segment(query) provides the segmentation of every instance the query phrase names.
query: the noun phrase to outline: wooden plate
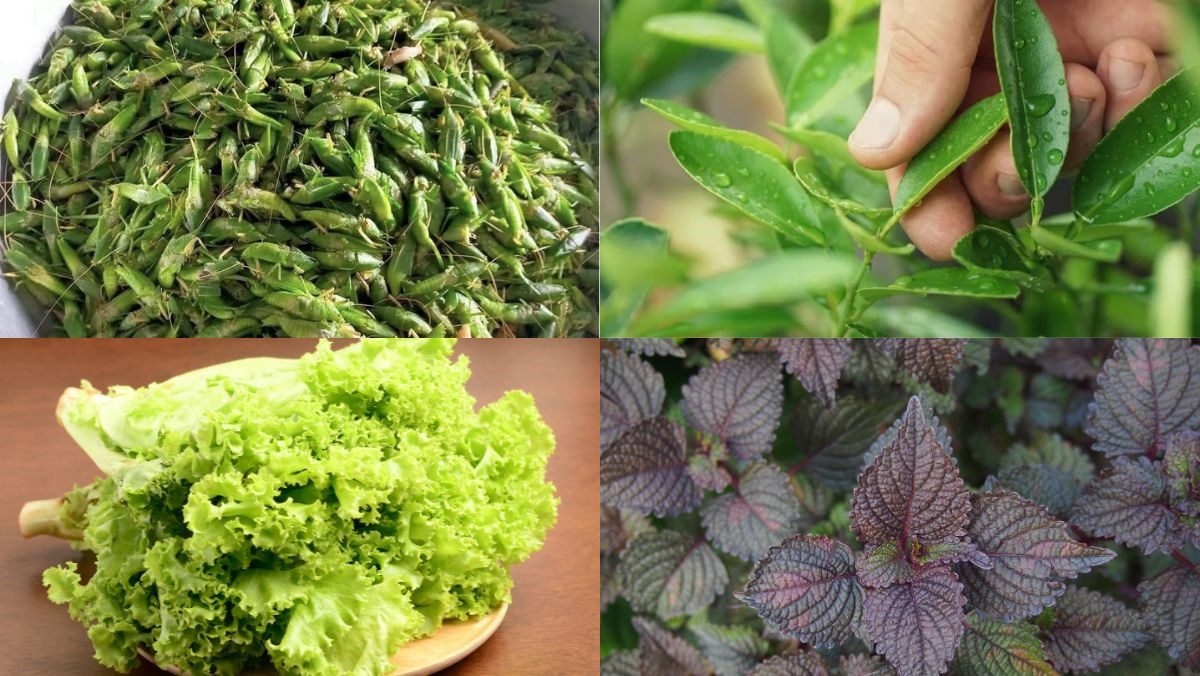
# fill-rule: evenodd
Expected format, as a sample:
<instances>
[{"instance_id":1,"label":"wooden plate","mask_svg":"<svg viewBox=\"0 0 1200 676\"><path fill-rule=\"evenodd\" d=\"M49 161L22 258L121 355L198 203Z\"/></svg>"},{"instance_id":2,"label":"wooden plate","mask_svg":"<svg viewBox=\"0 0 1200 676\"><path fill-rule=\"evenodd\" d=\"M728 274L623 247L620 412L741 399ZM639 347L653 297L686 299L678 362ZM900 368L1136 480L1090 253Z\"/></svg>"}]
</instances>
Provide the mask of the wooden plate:
<instances>
[{"instance_id":1,"label":"wooden plate","mask_svg":"<svg viewBox=\"0 0 1200 676\"><path fill-rule=\"evenodd\" d=\"M508 608L506 604L489 614L466 621L445 623L434 635L405 644L391 657L390 662L395 668L390 676L427 676L455 664L480 647L499 627L506 615ZM258 669L244 672L242 676L267 676L276 674L272 669ZM161 669L177 676L184 675L179 669L168 665L156 665ZM143 649L138 652L151 663L155 663L152 653Z\"/></svg>"}]
</instances>

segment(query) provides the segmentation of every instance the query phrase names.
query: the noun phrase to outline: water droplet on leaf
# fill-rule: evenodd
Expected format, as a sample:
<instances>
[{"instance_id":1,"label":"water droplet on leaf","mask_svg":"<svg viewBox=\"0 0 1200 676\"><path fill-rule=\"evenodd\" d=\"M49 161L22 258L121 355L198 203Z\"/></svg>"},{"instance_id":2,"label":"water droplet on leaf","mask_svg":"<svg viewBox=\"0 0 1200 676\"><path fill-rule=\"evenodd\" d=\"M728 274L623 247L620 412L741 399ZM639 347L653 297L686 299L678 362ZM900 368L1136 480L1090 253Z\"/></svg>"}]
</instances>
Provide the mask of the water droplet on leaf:
<instances>
[{"instance_id":1,"label":"water droplet on leaf","mask_svg":"<svg viewBox=\"0 0 1200 676\"><path fill-rule=\"evenodd\" d=\"M1026 101L1026 107L1029 113L1035 117L1041 117L1047 114L1054 106L1055 100L1052 95L1044 94L1031 97Z\"/></svg>"}]
</instances>

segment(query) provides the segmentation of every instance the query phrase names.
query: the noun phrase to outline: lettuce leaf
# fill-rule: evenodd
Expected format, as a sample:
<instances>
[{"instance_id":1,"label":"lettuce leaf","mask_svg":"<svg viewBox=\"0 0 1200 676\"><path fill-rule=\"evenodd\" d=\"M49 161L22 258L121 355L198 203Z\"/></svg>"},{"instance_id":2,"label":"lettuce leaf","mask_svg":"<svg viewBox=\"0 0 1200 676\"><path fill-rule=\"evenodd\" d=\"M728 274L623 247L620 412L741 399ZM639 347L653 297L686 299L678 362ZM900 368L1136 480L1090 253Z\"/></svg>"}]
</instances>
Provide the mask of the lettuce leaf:
<instances>
[{"instance_id":1,"label":"lettuce leaf","mask_svg":"<svg viewBox=\"0 0 1200 676\"><path fill-rule=\"evenodd\" d=\"M464 386L471 373L466 357L452 359L453 340L362 341L336 352L326 343L298 360L252 359L217 365L139 389L120 387L101 392L86 384L63 395L58 412L59 421L107 477L67 494L59 518L84 534L78 546L96 554L96 573L85 583L72 562L46 571L44 581L54 602L68 604L72 616L87 627L99 662L124 672L136 666L139 647L154 652L157 662L197 674L229 674L269 662L283 674L383 674L397 646L436 631L443 621L485 614L511 599L509 567L539 550L556 517L557 500L544 472L556 442L528 393L513 392L478 410Z\"/></svg>"}]
</instances>

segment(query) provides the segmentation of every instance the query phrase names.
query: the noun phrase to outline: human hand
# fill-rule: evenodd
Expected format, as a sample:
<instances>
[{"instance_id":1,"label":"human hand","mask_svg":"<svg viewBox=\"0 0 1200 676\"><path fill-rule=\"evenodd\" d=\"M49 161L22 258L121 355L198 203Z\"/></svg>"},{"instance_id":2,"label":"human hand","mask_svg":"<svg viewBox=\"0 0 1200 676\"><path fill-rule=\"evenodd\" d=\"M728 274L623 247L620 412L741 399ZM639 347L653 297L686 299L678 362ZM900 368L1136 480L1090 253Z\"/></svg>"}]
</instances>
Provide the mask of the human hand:
<instances>
[{"instance_id":1,"label":"human hand","mask_svg":"<svg viewBox=\"0 0 1200 676\"><path fill-rule=\"evenodd\" d=\"M999 91L991 31L991 0L883 0L874 98L849 141L852 154L863 166L886 171L893 193L908 162L964 107ZM1075 169L1111 127L1162 83L1174 68L1166 57L1169 8L1158 0L1043 0L1039 3L1053 27L1064 61L1071 106L1071 141L1063 170ZM1011 219L1029 208L1030 198L1020 181L1013 158L1009 133L1006 128L955 173L946 179L903 218L902 225L913 243L931 259L948 260L954 244L974 228L975 208L991 218Z\"/></svg>"}]
</instances>

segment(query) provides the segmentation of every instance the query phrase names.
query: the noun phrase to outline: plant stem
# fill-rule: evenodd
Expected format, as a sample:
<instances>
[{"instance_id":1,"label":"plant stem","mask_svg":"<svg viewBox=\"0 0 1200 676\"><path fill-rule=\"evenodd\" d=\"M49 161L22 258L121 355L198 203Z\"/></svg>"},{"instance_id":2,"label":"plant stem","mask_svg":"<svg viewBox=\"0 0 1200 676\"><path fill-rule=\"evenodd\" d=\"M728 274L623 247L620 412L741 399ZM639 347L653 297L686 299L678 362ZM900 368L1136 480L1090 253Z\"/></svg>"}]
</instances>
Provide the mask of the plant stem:
<instances>
[{"instance_id":1,"label":"plant stem","mask_svg":"<svg viewBox=\"0 0 1200 676\"><path fill-rule=\"evenodd\" d=\"M1183 553L1178 550L1173 550L1171 553L1172 558L1186 567L1196 570L1200 570L1195 563L1191 562Z\"/></svg>"},{"instance_id":2,"label":"plant stem","mask_svg":"<svg viewBox=\"0 0 1200 676\"><path fill-rule=\"evenodd\" d=\"M608 171L614 182L620 203L620 210L615 221L627 216L633 212L636 204L637 196L624 171L620 147L619 134L617 130L620 104L613 100L609 100L603 108L602 118L606 121L601 125L602 131L602 150Z\"/></svg>"},{"instance_id":3,"label":"plant stem","mask_svg":"<svg viewBox=\"0 0 1200 676\"><path fill-rule=\"evenodd\" d=\"M83 536L81 532L68 528L60 520L60 509L63 503L62 498L54 498L27 502L22 508L19 517L20 530L23 537L28 538L38 535L46 535L71 540L81 540Z\"/></svg>"},{"instance_id":4,"label":"plant stem","mask_svg":"<svg viewBox=\"0 0 1200 676\"><path fill-rule=\"evenodd\" d=\"M855 318L852 314L858 290L871 268L874 256L874 252L864 251L862 263L854 278L847 287L847 292L843 304L842 315L836 337L845 337L849 332L849 324Z\"/></svg>"}]
</instances>

